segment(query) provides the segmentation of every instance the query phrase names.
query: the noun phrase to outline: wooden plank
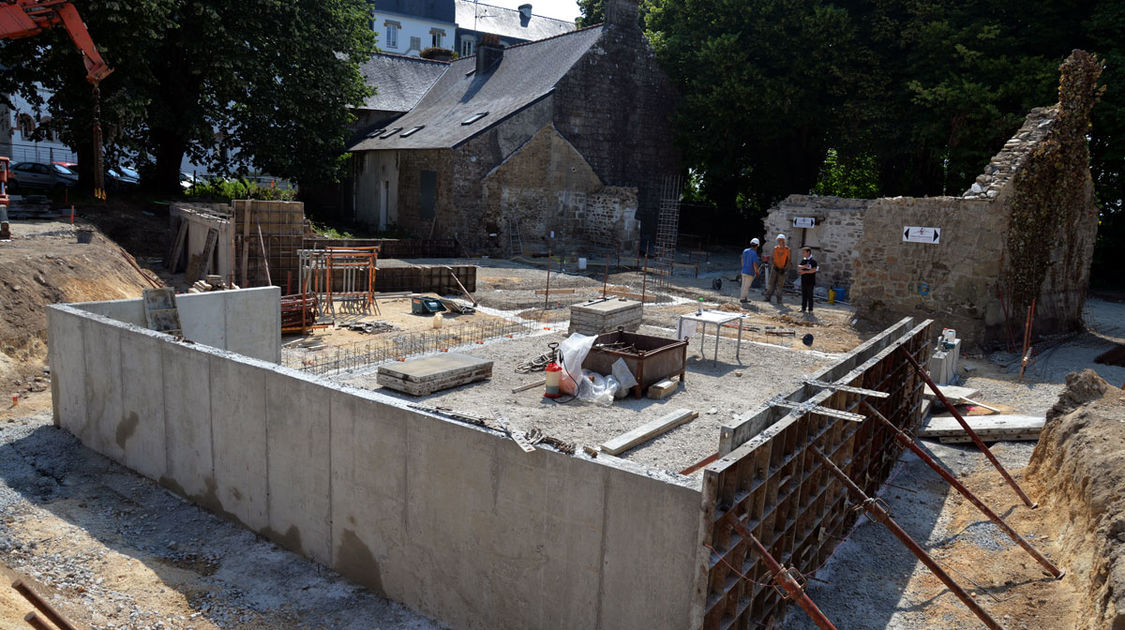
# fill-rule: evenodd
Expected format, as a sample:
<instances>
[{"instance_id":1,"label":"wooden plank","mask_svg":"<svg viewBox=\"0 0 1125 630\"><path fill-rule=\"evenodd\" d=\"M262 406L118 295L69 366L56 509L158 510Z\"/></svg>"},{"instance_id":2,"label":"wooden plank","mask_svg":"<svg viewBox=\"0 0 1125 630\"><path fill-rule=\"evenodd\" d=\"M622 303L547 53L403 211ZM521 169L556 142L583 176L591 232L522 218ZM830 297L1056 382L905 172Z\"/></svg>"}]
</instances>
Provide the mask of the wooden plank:
<instances>
[{"instance_id":1,"label":"wooden plank","mask_svg":"<svg viewBox=\"0 0 1125 630\"><path fill-rule=\"evenodd\" d=\"M1039 416L1001 414L1003 415L971 416L965 420L975 432L983 438L990 437L994 439L1018 439L1014 436L1034 434L1036 437L1045 424L1045 417ZM919 437L930 438L962 438L969 439L961 425L952 416L935 416L919 433Z\"/></svg>"},{"instance_id":2,"label":"wooden plank","mask_svg":"<svg viewBox=\"0 0 1125 630\"><path fill-rule=\"evenodd\" d=\"M181 218L176 236L173 241L171 249L168 255L168 266L170 273L175 273L186 242L189 227L189 223L187 219Z\"/></svg>"},{"instance_id":3,"label":"wooden plank","mask_svg":"<svg viewBox=\"0 0 1125 630\"><path fill-rule=\"evenodd\" d=\"M680 409L649 422L604 443L600 446L600 450L613 455L618 455L638 445L662 434L697 417L698 412L687 409Z\"/></svg>"},{"instance_id":4,"label":"wooden plank","mask_svg":"<svg viewBox=\"0 0 1125 630\"><path fill-rule=\"evenodd\" d=\"M979 390L973 388L948 385L939 385L938 388L942 393L950 402L955 404L964 399L971 399L980 394ZM936 398L936 396L928 387L924 392L925 398Z\"/></svg>"}]
</instances>

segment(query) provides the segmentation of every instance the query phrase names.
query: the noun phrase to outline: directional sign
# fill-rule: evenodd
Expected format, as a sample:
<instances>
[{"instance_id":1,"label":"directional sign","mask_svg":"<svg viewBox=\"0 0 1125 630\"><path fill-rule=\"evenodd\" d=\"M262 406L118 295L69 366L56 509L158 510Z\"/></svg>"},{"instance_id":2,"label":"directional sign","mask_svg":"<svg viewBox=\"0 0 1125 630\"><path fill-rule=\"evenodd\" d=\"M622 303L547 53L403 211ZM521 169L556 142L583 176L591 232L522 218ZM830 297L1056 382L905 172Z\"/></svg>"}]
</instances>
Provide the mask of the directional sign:
<instances>
[{"instance_id":1,"label":"directional sign","mask_svg":"<svg viewBox=\"0 0 1125 630\"><path fill-rule=\"evenodd\" d=\"M811 228L815 227L816 223L815 217L793 217L793 227L798 228Z\"/></svg>"},{"instance_id":2,"label":"directional sign","mask_svg":"<svg viewBox=\"0 0 1125 630\"><path fill-rule=\"evenodd\" d=\"M932 244L936 244L940 242L941 232L941 227L922 227L908 226L904 228L903 238L904 242L911 242Z\"/></svg>"}]
</instances>

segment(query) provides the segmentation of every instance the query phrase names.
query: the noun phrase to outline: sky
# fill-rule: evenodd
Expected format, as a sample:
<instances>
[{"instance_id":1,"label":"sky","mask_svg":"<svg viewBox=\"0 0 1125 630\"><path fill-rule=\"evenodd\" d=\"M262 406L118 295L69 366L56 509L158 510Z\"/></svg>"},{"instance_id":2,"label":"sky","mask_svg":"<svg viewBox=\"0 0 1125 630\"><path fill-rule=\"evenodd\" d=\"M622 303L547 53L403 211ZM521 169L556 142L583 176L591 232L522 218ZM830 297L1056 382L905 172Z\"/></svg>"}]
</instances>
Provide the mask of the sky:
<instances>
[{"instance_id":1,"label":"sky","mask_svg":"<svg viewBox=\"0 0 1125 630\"><path fill-rule=\"evenodd\" d=\"M524 4L533 4L533 14L571 21L577 18L580 14L576 0L480 0L483 3L515 9Z\"/></svg>"}]
</instances>

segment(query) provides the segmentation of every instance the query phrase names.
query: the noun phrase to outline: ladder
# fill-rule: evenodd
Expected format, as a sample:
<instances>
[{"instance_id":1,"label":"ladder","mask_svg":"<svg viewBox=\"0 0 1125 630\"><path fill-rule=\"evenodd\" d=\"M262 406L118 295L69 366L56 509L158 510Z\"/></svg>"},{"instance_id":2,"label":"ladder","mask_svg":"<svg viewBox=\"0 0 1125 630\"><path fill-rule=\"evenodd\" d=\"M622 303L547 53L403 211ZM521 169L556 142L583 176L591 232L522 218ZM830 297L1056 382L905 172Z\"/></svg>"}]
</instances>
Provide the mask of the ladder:
<instances>
[{"instance_id":1,"label":"ladder","mask_svg":"<svg viewBox=\"0 0 1125 630\"><path fill-rule=\"evenodd\" d=\"M524 249L519 229L518 219L509 219L509 247L512 256L524 256Z\"/></svg>"}]
</instances>

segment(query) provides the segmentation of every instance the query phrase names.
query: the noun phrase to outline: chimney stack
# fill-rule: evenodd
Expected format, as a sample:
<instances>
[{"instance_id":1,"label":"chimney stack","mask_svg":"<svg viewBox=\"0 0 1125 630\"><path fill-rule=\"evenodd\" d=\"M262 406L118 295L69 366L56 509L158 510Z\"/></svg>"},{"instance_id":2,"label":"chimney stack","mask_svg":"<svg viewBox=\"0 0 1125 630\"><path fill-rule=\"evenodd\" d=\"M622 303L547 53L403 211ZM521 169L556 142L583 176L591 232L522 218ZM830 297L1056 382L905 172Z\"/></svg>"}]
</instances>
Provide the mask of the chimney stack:
<instances>
[{"instance_id":1,"label":"chimney stack","mask_svg":"<svg viewBox=\"0 0 1125 630\"><path fill-rule=\"evenodd\" d=\"M476 59L476 74L479 76L489 72L495 68L501 61L504 53L504 48L500 43L499 36L492 34L483 34L478 47Z\"/></svg>"},{"instance_id":2,"label":"chimney stack","mask_svg":"<svg viewBox=\"0 0 1125 630\"><path fill-rule=\"evenodd\" d=\"M605 7L606 22L607 26L619 26L627 28L639 28L639 9L638 0L606 0Z\"/></svg>"},{"instance_id":3,"label":"chimney stack","mask_svg":"<svg viewBox=\"0 0 1125 630\"><path fill-rule=\"evenodd\" d=\"M521 26L526 28L531 20L532 14L532 4L523 4L518 7L520 18Z\"/></svg>"}]
</instances>

